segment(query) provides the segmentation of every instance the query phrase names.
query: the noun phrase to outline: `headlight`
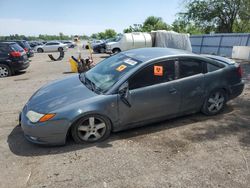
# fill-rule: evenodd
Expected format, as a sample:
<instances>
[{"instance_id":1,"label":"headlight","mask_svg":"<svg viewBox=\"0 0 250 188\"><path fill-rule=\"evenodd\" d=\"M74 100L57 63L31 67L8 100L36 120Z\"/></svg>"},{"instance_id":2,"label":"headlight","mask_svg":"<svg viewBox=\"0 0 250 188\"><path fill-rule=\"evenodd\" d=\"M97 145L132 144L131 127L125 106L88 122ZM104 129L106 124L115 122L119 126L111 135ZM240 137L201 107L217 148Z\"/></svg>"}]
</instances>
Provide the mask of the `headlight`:
<instances>
[{"instance_id":1,"label":"headlight","mask_svg":"<svg viewBox=\"0 0 250 188\"><path fill-rule=\"evenodd\" d=\"M49 120L53 118L56 114L43 114L32 111L28 111L28 114L27 112L26 117L33 123L40 122L44 122Z\"/></svg>"}]
</instances>

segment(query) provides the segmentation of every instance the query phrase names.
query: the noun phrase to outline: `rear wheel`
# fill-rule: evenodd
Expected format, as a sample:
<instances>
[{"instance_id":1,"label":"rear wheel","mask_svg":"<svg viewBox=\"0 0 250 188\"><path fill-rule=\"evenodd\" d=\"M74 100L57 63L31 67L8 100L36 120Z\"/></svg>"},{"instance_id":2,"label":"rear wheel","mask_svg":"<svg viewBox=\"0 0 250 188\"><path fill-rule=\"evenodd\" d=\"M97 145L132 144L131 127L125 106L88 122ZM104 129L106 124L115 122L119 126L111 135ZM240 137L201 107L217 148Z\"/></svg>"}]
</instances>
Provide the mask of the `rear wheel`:
<instances>
[{"instance_id":1,"label":"rear wheel","mask_svg":"<svg viewBox=\"0 0 250 188\"><path fill-rule=\"evenodd\" d=\"M212 92L210 94L204 103L202 108L202 112L207 115L215 115L219 113L224 109L226 102L226 94L224 90L223 89L219 89Z\"/></svg>"},{"instance_id":2,"label":"rear wheel","mask_svg":"<svg viewBox=\"0 0 250 188\"><path fill-rule=\"evenodd\" d=\"M73 138L76 143L84 143L95 142L100 141L105 139L110 135L111 129L111 122L106 118L102 116L98 115L88 115L88 116L81 118L71 129L71 133Z\"/></svg>"},{"instance_id":3,"label":"rear wheel","mask_svg":"<svg viewBox=\"0 0 250 188\"><path fill-rule=\"evenodd\" d=\"M7 65L1 64L0 65L0 77L3 78L1 77L6 77L11 76L11 70Z\"/></svg>"},{"instance_id":4,"label":"rear wheel","mask_svg":"<svg viewBox=\"0 0 250 188\"><path fill-rule=\"evenodd\" d=\"M38 53L42 53L44 50L42 48L38 48L37 51Z\"/></svg>"}]
</instances>

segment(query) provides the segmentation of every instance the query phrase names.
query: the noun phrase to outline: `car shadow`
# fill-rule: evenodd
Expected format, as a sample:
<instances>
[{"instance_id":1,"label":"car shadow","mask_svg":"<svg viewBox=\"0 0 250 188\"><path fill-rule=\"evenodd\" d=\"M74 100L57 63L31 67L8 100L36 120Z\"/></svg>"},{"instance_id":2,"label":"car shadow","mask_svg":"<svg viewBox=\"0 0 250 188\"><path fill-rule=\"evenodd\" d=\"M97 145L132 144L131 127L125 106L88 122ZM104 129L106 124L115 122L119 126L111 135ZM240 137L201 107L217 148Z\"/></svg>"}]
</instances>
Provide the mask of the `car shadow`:
<instances>
[{"instance_id":1,"label":"car shadow","mask_svg":"<svg viewBox=\"0 0 250 188\"><path fill-rule=\"evenodd\" d=\"M249 148L250 150L250 115L249 117L250 111L250 102L248 99L244 98L238 98L234 100L238 102L234 104L235 111L225 118L218 123L214 124L210 124L207 126L200 127L196 127L192 128L189 132L184 135L184 137L192 142L200 142L216 140L227 136L236 136L240 145L248 149Z\"/></svg>"},{"instance_id":2,"label":"car shadow","mask_svg":"<svg viewBox=\"0 0 250 188\"><path fill-rule=\"evenodd\" d=\"M203 122L212 118L199 113L196 114L188 115L156 123L150 124L141 128L136 128L123 131L116 133L112 133L108 140L100 142L88 144L75 144L70 136L68 139L66 145L62 146L44 146L33 144L27 141L23 135L22 130L20 126L16 126L9 135L7 141L10 149L15 155L24 156L38 156L56 154L65 153L80 150L91 147L96 147L101 148L112 147L112 142L116 140L129 139L136 137L174 128L184 126L188 126L194 123L199 122ZM212 117L214 121L221 119L224 114L230 113L234 110L232 106L227 106L224 111L220 114ZM201 135L195 135L192 138L187 135L187 139L190 139L195 142L200 140L195 138L199 138ZM250 144L249 140L243 138L241 142L246 142Z\"/></svg>"}]
</instances>

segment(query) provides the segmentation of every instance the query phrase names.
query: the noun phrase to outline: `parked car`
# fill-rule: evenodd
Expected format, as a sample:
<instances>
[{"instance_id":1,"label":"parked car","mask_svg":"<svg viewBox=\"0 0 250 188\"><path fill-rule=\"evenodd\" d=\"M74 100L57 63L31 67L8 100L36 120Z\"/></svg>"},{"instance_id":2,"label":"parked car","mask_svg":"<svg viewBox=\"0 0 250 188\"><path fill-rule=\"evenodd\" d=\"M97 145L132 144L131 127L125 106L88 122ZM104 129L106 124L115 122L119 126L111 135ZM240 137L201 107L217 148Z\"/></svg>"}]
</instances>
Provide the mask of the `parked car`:
<instances>
[{"instance_id":1,"label":"parked car","mask_svg":"<svg viewBox=\"0 0 250 188\"><path fill-rule=\"evenodd\" d=\"M24 49L27 54L28 57L33 57L34 56L34 52L30 45L29 44L26 40L14 40L10 42L15 42Z\"/></svg>"},{"instance_id":2,"label":"parked car","mask_svg":"<svg viewBox=\"0 0 250 188\"><path fill-rule=\"evenodd\" d=\"M74 48L76 46L74 42L68 41L61 41L61 43L65 44L69 47L67 48Z\"/></svg>"},{"instance_id":3,"label":"parked car","mask_svg":"<svg viewBox=\"0 0 250 188\"><path fill-rule=\"evenodd\" d=\"M34 49L34 47L38 46L39 45L43 45L43 43L38 41L30 41L28 42L31 48Z\"/></svg>"},{"instance_id":4,"label":"parked car","mask_svg":"<svg viewBox=\"0 0 250 188\"><path fill-rule=\"evenodd\" d=\"M241 67L236 63L225 58L214 56L204 56L192 54L191 52L167 48L140 48L119 53L104 60L88 71L84 73L53 82L39 89L30 99L24 107L21 114L21 125L26 138L32 142L42 144L65 144L67 133L70 133L75 141L79 143L93 142L102 140L108 137L111 131L118 131L138 126L200 111L207 115L214 115L220 113L225 106L226 102L236 97L242 93L244 86Z\"/></svg>"},{"instance_id":5,"label":"parked car","mask_svg":"<svg viewBox=\"0 0 250 188\"><path fill-rule=\"evenodd\" d=\"M96 53L105 53L106 51L106 44L108 43L116 40L116 38L113 38L105 40L103 43L98 44L94 46L93 47L93 51Z\"/></svg>"},{"instance_id":6,"label":"parked car","mask_svg":"<svg viewBox=\"0 0 250 188\"><path fill-rule=\"evenodd\" d=\"M26 53L23 48L19 46L16 42L0 42L0 77L6 77L15 74L15 72L26 69L29 67L29 61Z\"/></svg>"},{"instance_id":7,"label":"parked car","mask_svg":"<svg viewBox=\"0 0 250 188\"><path fill-rule=\"evenodd\" d=\"M39 53L46 52L51 52L60 51L64 50L63 51L67 50L68 46L67 48L67 44L63 44L59 42L55 41L50 41L52 42L48 42L43 45L36 46L34 49Z\"/></svg>"},{"instance_id":8,"label":"parked car","mask_svg":"<svg viewBox=\"0 0 250 188\"><path fill-rule=\"evenodd\" d=\"M83 48L88 49L89 47L89 43L92 49L93 49L93 47L99 44L101 44L105 42L104 40L91 40L90 42L89 40L87 45L86 43L83 47Z\"/></svg>"},{"instance_id":9,"label":"parked car","mask_svg":"<svg viewBox=\"0 0 250 188\"><path fill-rule=\"evenodd\" d=\"M135 32L133 33L126 33L117 37L115 41L107 43L106 46L106 52L109 53L116 53L127 50L131 49L138 48L152 47L152 39L150 34L148 33L139 32Z\"/></svg>"}]
</instances>

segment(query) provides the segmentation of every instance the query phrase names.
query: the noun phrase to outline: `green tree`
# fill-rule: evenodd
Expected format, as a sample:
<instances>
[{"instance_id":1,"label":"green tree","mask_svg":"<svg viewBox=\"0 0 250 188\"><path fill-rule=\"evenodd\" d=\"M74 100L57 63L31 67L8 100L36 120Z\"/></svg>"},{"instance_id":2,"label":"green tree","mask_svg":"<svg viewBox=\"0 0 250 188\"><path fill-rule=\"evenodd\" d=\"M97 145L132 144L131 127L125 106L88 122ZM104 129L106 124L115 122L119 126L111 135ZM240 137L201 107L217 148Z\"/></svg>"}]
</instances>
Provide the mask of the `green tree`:
<instances>
[{"instance_id":1,"label":"green tree","mask_svg":"<svg viewBox=\"0 0 250 188\"><path fill-rule=\"evenodd\" d=\"M153 30L171 30L171 27L166 23L165 23L161 17L149 16L144 22L142 28L143 31L149 32Z\"/></svg>"},{"instance_id":2,"label":"green tree","mask_svg":"<svg viewBox=\"0 0 250 188\"><path fill-rule=\"evenodd\" d=\"M113 38L118 34L114 31L116 30L111 29L107 29L103 32L95 33L91 35L91 38L96 39L104 39Z\"/></svg>"},{"instance_id":3,"label":"green tree","mask_svg":"<svg viewBox=\"0 0 250 188\"><path fill-rule=\"evenodd\" d=\"M112 38L114 38L117 34L115 30L111 29L106 29L104 33L105 35L105 39Z\"/></svg>"},{"instance_id":4,"label":"green tree","mask_svg":"<svg viewBox=\"0 0 250 188\"><path fill-rule=\"evenodd\" d=\"M237 28L237 23L243 23L247 20L249 24L249 15L250 5L249 0L188 0L185 6L186 11L179 14L185 21L189 23L194 23L198 27L202 29L206 34L212 31L224 33L230 33L234 31L234 28Z\"/></svg>"},{"instance_id":5,"label":"green tree","mask_svg":"<svg viewBox=\"0 0 250 188\"><path fill-rule=\"evenodd\" d=\"M124 31L124 33L139 32L143 32L142 24L133 24L133 26L129 26L129 28L124 29L123 33Z\"/></svg>"},{"instance_id":6,"label":"green tree","mask_svg":"<svg viewBox=\"0 0 250 188\"><path fill-rule=\"evenodd\" d=\"M172 24L172 30L179 33L183 33L196 34L202 34L202 30L193 23L187 23L184 19L180 18L176 19Z\"/></svg>"},{"instance_id":7,"label":"green tree","mask_svg":"<svg viewBox=\"0 0 250 188\"><path fill-rule=\"evenodd\" d=\"M165 23L161 17L150 16L142 23L144 24L133 24L133 26L129 26L129 28L124 29L124 33L137 32L149 32L153 30L171 30L171 26L170 26L166 23Z\"/></svg>"}]
</instances>

